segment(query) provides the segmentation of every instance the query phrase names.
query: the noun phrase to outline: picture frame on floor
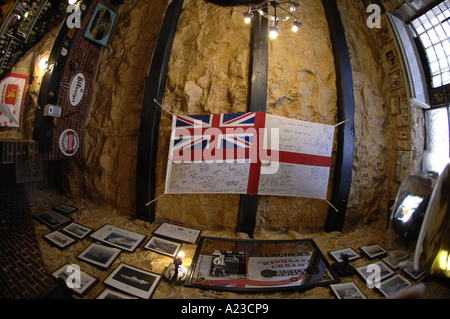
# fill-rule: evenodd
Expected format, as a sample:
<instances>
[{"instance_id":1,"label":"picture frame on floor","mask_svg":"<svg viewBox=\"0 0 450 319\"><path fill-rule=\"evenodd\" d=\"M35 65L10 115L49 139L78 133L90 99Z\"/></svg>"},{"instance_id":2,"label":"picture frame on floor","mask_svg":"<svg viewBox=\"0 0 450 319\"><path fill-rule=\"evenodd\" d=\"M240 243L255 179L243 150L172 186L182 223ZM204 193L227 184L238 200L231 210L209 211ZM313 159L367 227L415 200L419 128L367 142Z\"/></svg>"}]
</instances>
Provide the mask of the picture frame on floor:
<instances>
[{"instance_id":1,"label":"picture frame on floor","mask_svg":"<svg viewBox=\"0 0 450 319\"><path fill-rule=\"evenodd\" d=\"M146 235L124 229L110 224L106 224L96 231L88 235L93 239L109 245L129 252L133 252L141 243L146 237Z\"/></svg>"},{"instance_id":2,"label":"picture frame on floor","mask_svg":"<svg viewBox=\"0 0 450 319\"><path fill-rule=\"evenodd\" d=\"M77 256L78 259L86 262L92 265L99 267L104 270L108 269L115 259L120 255L121 251L120 249L109 247L95 243L90 244L84 251Z\"/></svg>"},{"instance_id":3,"label":"picture frame on floor","mask_svg":"<svg viewBox=\"0 0 450 319\"><path fill-rule=\"evenodd\" d=\"M355 268L356 271L365 282L368 282L369 277L373 280L379 280L380 282L386 279L395 274L395 272L387 265L383 262L379 260L375 262L358 267Z\"/></svg>"},{"instance_id":4,"label":"picture frame on floor","mask_svg":"<svg viewBox=\"0 0 450 319\"><path fill-rule=\"evenodd\" d=\"M171 257L176 257L178 252L179 251L181 247L181 243L179 243L158 237L153 235L144 247L146 249Z\"/></svg>"},{"instance_id":5,"label":"picture frame on floor","mask_svg":"<svg viewBox=\"0 0 450 319\"><path fill-rule=\"evenodd\" d=\"M73 291L77 295L82 296L86 295L89 290L92 289L99 280L95 277L81 270L79 266L72 264L67 263L50 274L56 279L60 278L66 283L67 287Z\"/></svg>"},{"instance_id":6,"label":"picture frame on floor","mask_svg":"<svg viewBox=\"0 0 450 319\"><path fill-rule=\"evenodd\" d=\"M126 294L117 291L111 290L113 289L106 288L95 298L98 299L137 299L136 297L130 296Z\"/></svg>"},{"instance_id":7,"label":"picture frame on floor","mask_svg":"<svg viewBox=\"0 0 450 319\"><path fill-rule=\"evenodd\" d=\"M76 240L56 230L50 233L43 235L43 237L49 244L62 250L68 247L76 242Z\"/></svg>"},{"instance_id":8,"label":"picture frame on floor","mask_svg":"<svg viewBox=\"0 0 450 319\"><path fill-rule=\"evenodd\" d=\"M81 240L83 240L87 235L93 231L93 229L77 223L73 222L63 228L62 227L62 231L69 235Z\"/></svg>"},{"instance_id":9,"label":"picture frame on floor","mask_svg":"<svg viewBox=\"0 0 450 319\"><path fill-rule=\"evenodd\" d=\"M171 223L163 222L158 228L153 231L153 235L156 235L163 238L170 239L181 242L192 244L196 244L201 232L200 230L188 227L176 225Z\"/></svg>"},{"instance_id":10,"label":"picture frame on floor","mask_svg":"<svg viewBox=\"0 0 450 319\"><path fill-rule=\"evenodd\" d=\"M58 212L68 215L72 214L73 213L78 210L78 208L70 205L64 204L60 204L52 208Z\"/></svg>"},{"instance_id":11,"label":"picture frame on floor","mask_svg":"<svg viewBox=\"0 0 450 319\"><path fill-rule=\"evenodd\" d=\"M71 218L61 214L53 210L49 210L35 215L33 217L50 228L51 230L55 230L73 221Z\"/></svg>"},{"instance_id":12,"label":"picture frame on floor","mask_svg":"<svg viewBox=\"0 0 450 319\"><path fill-rule=\"evenodd\" d=\"M348 261L350 261L350 262L358 259L361 258L361 255L356 252L353 248L349 247L349 248L340 249L332 251L329 251L328 253L336 262L340 262L345 261L341 258L345 255L349 256L348 257Z\"/></svg>"},{"instance_id":13,"label":"picture frame on floor","mask_svg":"<svg viewBox=\"0 0 450 319\"><path fill-rule=\"evenodd\" d=\"M139 268L127 264L121 263L116 268L104 281L103 283L108 286L121 291L127 294L143 299L149 299L153 293L161 278L161 275Z\"/></svg>"},{"instance_id":14,"label":"picture frame on floor","mask_svg":"<svg viewBox=\"0 0 450 319\"><path fill-rule=\"evenodd\" d=\"M344 283L334 284L330 285L330 287L333 293L336 297L338 299L367 299L366 297L356 285L354 282L346 282Z\"/></svg>"},{"instance_id":15,"label":"picture frame on floor","mask_svg":"<svg viewBox=\"0 0 450 319\"><path fill-rule=\"evenodd\" d=\"M370 259L374 259L380 257L381 257L387 254L387 250L383 248L380 244L370 244L372 245L368 245L360 247L360 250Z\"/></svg>"},{"instance_id":16,"label":"picture frame on floor","mask_svg":"<svg viewBox=\"0 0 450 319\"><path fill-rule=\"evenodd\" d=\"M388 298L393 296L407 288L411 286L413 284L406 279L400 275L399 274L395 274L394 276L381 282L380 288L377 289L384 295L384 296Z\"/></svg>"}]
</instances>

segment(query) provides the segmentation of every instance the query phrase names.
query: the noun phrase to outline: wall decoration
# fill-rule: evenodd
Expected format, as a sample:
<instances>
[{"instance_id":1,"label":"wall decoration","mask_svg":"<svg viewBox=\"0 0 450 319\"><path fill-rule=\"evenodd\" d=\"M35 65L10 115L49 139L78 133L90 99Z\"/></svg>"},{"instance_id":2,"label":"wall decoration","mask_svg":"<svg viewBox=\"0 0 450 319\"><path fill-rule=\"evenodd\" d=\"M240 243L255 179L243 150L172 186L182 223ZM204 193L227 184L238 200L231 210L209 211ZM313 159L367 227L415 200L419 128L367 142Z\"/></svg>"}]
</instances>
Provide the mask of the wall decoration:
<instances>
[{"instance_id":1,"label":"wall decoration","mask_svg":"<svg viewBox=\"0 0 450 319\"><path fill-rule=\"evenodd\" d=\"M396 115L400 113L400 103L399 98L398 96L394 96L390 98L390 102L389 104L390 110L390 114L392 115Z\"/></svg>"},{"instance_id":2,"label":"wall decoration","mask_svg":"<svg viewBox=\"0 0 450 319\"><path fill-rule=\"evenodd\" d=\"M145 299L149 299L160 280L161 275L157 274L122 263L104 280L104 284L134 296Z\"/></svg>"},{"instance_id":3,"label":"wall decoration","mask_svg":"<svg viewBox=\"0 0 450 319\"><path fill-rule=\"evenodd\" d=\"M71 222L73 220L72 219L57 212L53 210L48 210L48 211L32 216L42 223L46 225L51 229L56 229L65 225Z\"/></svg>"},{"instance_id":4,"label":"wall decoration","mask_svg":"<svg viewBox=\"0 0 450 319\"><path fill-rule=\"evenodd\" d=\"M195 229L191 228L172 224L165 222L152 232L154 234L168 239L172 239L177 241L184 242L191 244L195 244L197 241L202 231Z\"/></svg>"},{"instance_id":5,"label":"wall decoration","mask_svg":"<svg viewBox=\"0 0 450 319\"><path fill-rule=\"evenodd\" d=\"M383 27L378 33L378 34L382 40L383 41L383 45L385 45L389 44L393 40L389 33L388 29L387 27Z\"/></svg>"},{"instance_id":6,"label":"wall decoration","mask_svg":"<svg viewBox=\"0 0 450 319\"><path fill-rule=\"evenodd\" d=\"M409 140L409 130L400 130L398 131L399 137L399 139L402 140Z\"/></svg>"},{"instance_id":7,"label":"wall decoration","mask_svg":"<svg viewBox=\"0 0 450 319\"><path fill-rule=\"evenodd\" d=\"M154 236L150 238L150 239L144 247L145 248L152 251L166 255L172 257L176 257L176 256L178 252L181 247L181 244Z\"/></svg>"},{"instance_id":8,"label":"wall decoration","mask_svg":"<svg viewBox=\"0 0 450 319\"><path fill-rule=\"evenodd\" d=\"M381 282L381 285L379 289L382 294L386 297L388 298L393 296L398 293L411 286L410 282L400 275L397 274L390 278Z\"/></svg>"},{"instance_id":9,"label":"wall decoration","mask_svg":"<svg viewBox=\"0 0 450 319\"><path fill-rule=\"evenodd\" d=\"M245 291L255 291L293 289L308 288L333 284L339 282L338 277L312 239L292 240L247 240L201 237L192 262L185 285L206 289Z\"/></svg>"},{"instance_id":10,"label":"wall decoration","mask_svg":"<svg viewBox=\"0 0 450 319\"><path fill-rule=\"evenodd\" d=\"M43 236L44 239L53 246L54 246L60 249L65 249L77 241L70 237L69 237L58 231L54 231L50 233Z\"/></svg>"},{"instance_id":11,"label":"wall decoration","mask_svg":"<svg viewBox=\"0 0 450 319\"><path fill-rule=\"evenodd\" d=\"M399 63L399 62L395 49L392 49L388 51L387 50L386 54L385 54L388 65L391 68L396 67Z\"/></svg>"},{"instance_id":12,"label":"wall decoration","mask_svg":"<svg viewBox=\"0 0 450 319\"><path fill-rule=\"evenodd\" d=\"M74 288L69 287L74 293L80 296L84 296L98 281L98 279L91 275L81 270L80 275L80 285L78 289L74 283ZM67 263L52 273L53 277L62 279L66 284L68 280L70 281L74 272L73 268L70 269L71 265Z\"/></svg>"},{"instance_id":13,"label":"wall decoration","mask_svg":"<svg viewBox=\"0 0 450 319\"><path fill-rule=\"evenodd\" d=\"M345 282L347 283L331 284L330 287L333 293L336 297L338 299L367 299L365 296L355 284L354 282Z\"/></svg>"},{"instance_id":14,"label":"wall decoration","mask_svg":"<svg viewBox=\"0 0 450 319\"><path fill-rule=\"evenodd\" d=\"M411 151L407 150L398 150L397 153L396 171L395 176L395 181L397 182L401 182L403 178L408 171L410 166L411 160Z\"/></svg>"},{"instance_id":15,"label":"wall decoration","mask_svg":"<svg viewBox=\"0 0 450 319\"><path fill-rule=\"evenodd\" d=\"M326 199L331 161L331 156L335 126L297 120L267 114L263 112L249 112L251 113L174 116L166 180L165 194L186 193L229 193L290 196Z\"/></svg>"},{"instance_id":16,"label":"wall decoration","mask_svg":"<svg viewBox=\"0 0 450 319\"><path fill-rule=\"evenodd\" d=\"M94 239L107 244L121 249L129 252L133 252L145 238L146 235L141 234L123 229L109 224L106 224L96 231L89 236Z\"/></svg>"},{"instance_id":17,"label":"wall decoration","mask_svg":"<svg viewBox=\"0 0 450 319\"><path fill-rule=\"evenodd\" d=\"M62 231L76 238L81 240L85 238L87 235L93 231L94 230L90 228L79 224L75 222L73 222L66 226L67 227L62 228Z\"/></svg>"},{"instance_id":18,"label":"wall decoration","mask_svg":"<svg viewBox=\"0 0 450 319\"><path fill-rule=\"evenodd\" d=\"M100 3L99 2L90 20L88 25L85 30L84 37L96 43L106 46L110 37L112 30L117 14L111 10Z\"/></svg>"},{"instance_id":19,"label":"wall decoration","mask_svg":"<svg viewBox=\"0 0 450 319\"><path fill-rule=\"evenodd\" d=\"M409 115L409 109L408 102L405 95L403 95L400 101L400 112L401 126L409 126L410 122Z\"/></svg>"},{"instance_id":20,"label":"wall decoration","mask_svg":"<svg viewBox=\"0 0 450 319\"><path fill-rule=\"evenodd\" d=\"M23 101L28 78L28 76L14 73L10 73L10 74L4 77L0 82L0 128L5 127L19 127L20 125L22 110Z\"/></svg>"},{"instance_id":21,"label":"wall decoration","mask_svg":"<svg viewBox=\"0 0 450 319\"><path fill-rule=\"evenodd\" d=\"M92 243L81 253L76 257L79 259L95 266L97 266L103 269L108 269L109 267L119 255L122 252L119 249L105 246L100 244Z\"/></svg>"},{"instance_id":22,"label":"wall decoration","mask_svg":"<svg viewBox=\"0 0 450 319\"><path fill-rule=\"evenodd\" d=\"M388 73L389 85L389 89L391 90L395 90L399 88L403 87L403 78L402 71L399 69Z\"/></svg>"}]
</instances>

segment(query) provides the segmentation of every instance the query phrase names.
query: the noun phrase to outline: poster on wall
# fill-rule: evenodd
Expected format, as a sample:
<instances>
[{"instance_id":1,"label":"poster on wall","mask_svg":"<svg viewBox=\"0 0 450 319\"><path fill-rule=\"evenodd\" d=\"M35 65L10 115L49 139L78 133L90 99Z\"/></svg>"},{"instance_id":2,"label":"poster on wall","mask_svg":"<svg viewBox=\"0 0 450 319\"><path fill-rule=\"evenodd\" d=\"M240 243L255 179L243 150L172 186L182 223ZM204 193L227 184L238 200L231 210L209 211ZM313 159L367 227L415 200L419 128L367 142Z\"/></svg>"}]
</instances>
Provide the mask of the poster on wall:
<instances>
[{"instance_id":1,"label":"poster on wall","mask_svg":"<svg viewBox=\"0 0 450 319\"><path fill-rule=\"evenodd\" d=\"M28 78L26 75L11 73L1 80L0 85L0 128L5 127L19 127L20 125L23 101Z\"/></svg>"},{"instance_id":2,"label":"poster on wall","mask_svg":"<svg viewBox=\"0 0 450 319\"><path fill-rule=\"evenodd\" d=\"M339 282L339 278L330 266L317 246L312 239L292 240L250 240L228 239L201 236L185 285L209 289L224 290L247 291L275 290L309 288L327 285Z\"/></svg>"},{"instance_id":3,"label":"poster on wall","mask_svg":"<svg viewBox=\"0 0 450 319\"><path fill-rule=\"evenodd\" d=\"M166 179L165 194L198 193L228 193L290 196L326 199L335 126L292 119L267 114L263 112L251 112L247 113L202 115L184 115L174 116Z\"/></svg>"},{"instance_id":4,"label":"poster on wall","mask_svg":"<svg viewBox=\"0 0 450 319\"><path fill-rule=\"evenodd\" d=\"M84 33L84 37L96 43L106 46L108 42L117 14L103 5L99 3L96 8L94 12Z\"/></svg>"}]
</instances>

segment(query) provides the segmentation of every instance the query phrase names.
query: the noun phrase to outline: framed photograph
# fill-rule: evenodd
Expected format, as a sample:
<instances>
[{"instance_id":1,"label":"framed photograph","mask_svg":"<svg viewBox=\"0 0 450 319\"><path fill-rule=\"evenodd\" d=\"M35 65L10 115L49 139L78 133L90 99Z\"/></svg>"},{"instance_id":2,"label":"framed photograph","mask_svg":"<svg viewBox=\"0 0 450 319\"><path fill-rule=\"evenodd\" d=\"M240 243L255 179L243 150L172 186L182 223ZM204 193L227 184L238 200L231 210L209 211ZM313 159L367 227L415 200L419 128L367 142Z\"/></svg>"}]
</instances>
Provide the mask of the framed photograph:
<instances>
[{"instance_id":1,"label":"framed photograph","mask_svg":"<svg viewBox=\"0 0 450 319\"><path fill-rule=\"evenodd\" d=\"M380 277L376 276L371 279L375 279L378 277L379 280L382 281L387 278L391 276L396 273L393 270L383 262L382 261L379 261L372 263L355 268L355 269L362 279L366 282L369 277L369 276L374 275L376 271L379 271L379 276Z\"/></svg>"},{"instance_id":2,"label":"framed photograph","mask_svg":"<svg viewBox=\"0 0 450 319\"><path fill-rule=\"evenodd\" d=\"M146 235L141 234L123 229L109 224L106 224L96 231L90 235L90 237L101 242L129 252L133 252L139 245L145 239Z\"/></svg>"},{"instance_id":3,"label":"framed photograph","mask_svg":"<svg viewBox=\"0 0 450 319\"><path fill-rule=\"evenodd\" d=\"M161 278L161 275L145 270L121 263L104 281L104 284L131 295L144 299L149 299L155 289Z\"/></svg>"},{"instance_id":4,"label":"framed photograph","mask_svg":"<svg viewBox=\"0 0 450 319\"><path fill-rule=\"evenodd\" d=\"M338 299L367 299L365 296L355 284L354 282L345 282L347 283L331 284L330 287L333 293L336 297Z\"/></svg>"},{"instance_id":5,"label":"framed photograph","mask_svg":"<svg viewBox=\"0 0 450 319\"><path fill-rule=\"evenodd\" d=\"M55 210L58 212L63 213L68 215L73 213L74 212L78 210L78 208L65 204L61 204L53 208Z\"/></svg>"},{"instance_id":6,"label":"framed photograph","mask_svg":"<svg viewBox=\"0 0 450 319\"><path fill-rule=\"evenodd\" d=\"M50 210L33 216L42 223L46 225L51 229L54 230L59 228L67 224L68 223L72 222L72 219L57 212L53 210Z\"/></svg>"},{"instance_id":7,"label":"framed photograph","mask_svg":"<svg viewBox=\"0 0 450 319\"><path fill-rule=\"evenodd\" d=\"M340 282L339 278L335 272L312 239L294 240L263 240L229 239L209 237L201 237L184 285L205 289L240 291L277 291L293 289L305 289L320 286L325 286Z\"/></svg>"},{"instance_id":8,"label":"framed photograph","mask_svg":"<svg viewBox=\"0 0 450 319\"><path fill-rule=\"evenodd\" d=\"M399 63L399 62L395 49L392 49L388 51L387 50L386 54L385 54L388 65L391 68L396 67Z\"/></svg>"},{"instance_id":9,"label":"framed photograph","mask_svg":"<svg viewBox=\"0 0 450 319\"><path fill-rule=\"evenodd\" d=\"M87 235L93 231L94 230L90 228L79 224L75 222L73 222L66 226L67 227L62 228L62 231L76 238L81 240L85 238Z\"/></svg>"},{"instance_id":10,"label":"framed photograph","mask_svg":"<svg viewBox=\"0 0 450 319\"><path fill-rule=\"evenodd\" d=\"M80 270L76 265L66 264L61 267L52 273L53 277L62 279L67 285L69 281L71 285L67 287L70 289L76 294L80 296L84 296L98 281L98 279ZM79 274L79 277L76 275ZM79 282L76 280L79 279Z\"/></svg>"},{"instance_id":11,"label":"framed photograph","mask_svg":"<svg viewBox=\"0 0 450 319\"><path fill-rule=\"evenodd\" d=\"M408 102L406 98L406 96L403 96L400 101L400 126L404 127L405 126L409 126L410 122L409 117L409 109Z\"/></svg>"},{"instance_id":12,"label":"framed photograph","mask_svg":"<svg viewBox=\"0 0 450 319\"><path fill-rule=\"evenodd\" d=\"M95 298L98 299L137 299L137 298L113 290L106 288Z\"/></svg>"},{"instance_id":13,"label":"framed photograph","mask_svg":"<svg viewBox=\"0 0 450 319\"><path fill-rule=\"evenodd\" d=\"M200 235L201 231L196 229L185 227L164 222L158 228L153 231L153 234L161 237L191 244L196 244L197 241Z\"/></svg>"},{"instance_id":14,"label":"framed photograph","mask_svg":"<svg viewBox=\"0 0 450 319\"><path fill-rule=\"evenodd\" d=\"M343 261L342 257L345 255L349 256L348 257L348 261L353 261L358 259L361 258L361 254L360 256L353 248L343 248L345 249L341 249L337 250L328 252L329 255L337 262L341 262Z\"/></svg>"},{"instance_id":15,"label":"framed photograph","mask_svg":"<svg viewBox=\"0 0 450 319\"><path fill-rule=\"evenodd\" d=\"M122 251L120 249L109 247L102 245L93 243L87 247L77 258L88 263L103 269L108 269L109 267L119 255Z\"/></svg>"},{"instance_id":16,"label":"framed photograph","mask_svg":"<svg viewBox=\"0 0 450 319\"><path fill-rule=\"evenodd\" d=\"M403 130L399 130L398 132L399 136L399 139L404 140L409 140L409 130L405 130L407 129Z\"/></svg>"},{"instance_id":17,"label":"framed photograph","mask_svg":"<svg viewBox=\"0 0 450 319\"><path fill-rule=\"evenodd\" d=\"M65 235L62 233L58 231L54 231L43 236L43 238L53 246L54 246L60 249L64 249L76 242L76 240L70 237Z\"/></svg>"},{"instance_id":18,"label":"framed photograph","mask_svg":"<svg viewBox=\"0 0 450 319\"><path fill-rule=\"evenodd\" d=\"M377 244L371 244L373 245L369 245L360 247L360 249L369 259L373 259L385 255L387 252L381 245Z\"/></svg>"},{"instance_id":19,"label":"framed photograph","mask_svg":"<svg viewBox=\"0 0 450 319\"><path fill-rule=\"evenodd\" d=\"M379 289L382 294L387 298L391 297L405 289L411 286L410 282L400 275L397 274L392 277L388 279L381 282L381 286Z\"/></svg>"},{"instance_id":20,"label":"framed photograph","mask_svg":"<svg viewBox=\"0 0 450 319\"><path fill-rule=\"evenodd\" d=\"M391 90L395 90L399 88L403 87L403 78L402 71L399 69L388 73L389 85L389 89Z\"/></svg>"},{"instance_id":21,"label":"framed photograph","mask_svg":"<svg viewBox=\"0 0 450 319\"><path fill-rule=\"evenodd\" d=\"M392 115L396 115L400 113L400 103L399 98L398 96L394 96L390 98L390 102L389 107L390 105L390 114Z\"/></svg>"},{"instance_id":22,"label":"framed photograph","mask_svg":"<svg viewBox=\"0 0 450 319\"><path fill-rule=\"evenodd\" d=\"M86 29L85 28L84 37L96 43L106 46L108 42L117 14L108 8L103 5L98 3Z\"/></svg>"},{"instance_id":23,"label":"framed photograph","mask_svg":"<svg viewBox=\"0 0 450 319\"><path fill-rule=\"evenodd\" d=\"M382 40L383 41L383 45L385 45L389 44L393 40L391 36L390 35L389 31L387 27L383 27L378 33L378 34Z\"/></svg>"},{"instance_id":24,"label":"framed photograph","mask_svg":"<svg viewBox=\"0 0 450 319\"><path fill-rule=\"evenodd\" d=\"M152 251L166 255L172 257L176 257L178 252L181 247L181 244L179 243L164 239L154 236L150 238L150 239L144 247L145 248Z\"/></svg>"},{"instance_id":25,"label":"framed photograph","mask_svg":"<svg viewBox=\"0 0 450 319\"><path fill-rule=\"evenodd\" d=\"M419 280L424 274L425 276L425 271L420 270L415 272L413 263L409 263L408 267L406 267L403 271L408 277L415 281Z\"/></svg>"},{"instance_id":26,"label":"framed photograph","mask_svg":"<svg viewBox=\"0 0 450 319\"><path fill-rule=\"evenodd\" d=\"M388 251L388 256L385 257L381 260L384 262L393 269L395 270L399 268L400 266L406 262L409 256L406 252L399 250Z\"/></svg>"}]
</instances>

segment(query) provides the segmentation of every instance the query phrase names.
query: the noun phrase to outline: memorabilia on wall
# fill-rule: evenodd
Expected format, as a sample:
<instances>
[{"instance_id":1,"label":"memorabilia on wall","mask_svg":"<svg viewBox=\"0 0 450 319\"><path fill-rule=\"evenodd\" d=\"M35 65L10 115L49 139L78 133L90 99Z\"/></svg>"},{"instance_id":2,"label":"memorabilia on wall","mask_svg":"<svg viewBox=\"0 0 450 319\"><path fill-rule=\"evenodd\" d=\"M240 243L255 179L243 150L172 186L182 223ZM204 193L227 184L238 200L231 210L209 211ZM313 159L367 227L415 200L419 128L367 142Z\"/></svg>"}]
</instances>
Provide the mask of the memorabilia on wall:
<instances>
[{"instance_id":1,"label":"memorabilia on wall","mask_svg":"<svg viewBox=\"0 0 450 319\"><path fill-rule=\"evenodd\" d=\"M69 282L73 285L67 287L75 293L80 296L84 296L98 281L98 279L87 273L83 271L80 271L80 281L77 283L73 275L75 270L80 270L79 268L77 269L70 264L66 264L61 267L52 273L53 277L62 279L66 284Z\"/></svg>"},{"instance_id":2,"label":"memorabilia on wall","mask_svg":"<svg viewBox=\"0 0 450 319\"><path fill-rule=\"evenodd\" d=\"M381 245L377 244L371 244L373 245L369 245L360 247L360 250L370 259L372 259L383 256L383 255L387 254L387 251Z\"/></svg>"},{"instance_id":3,"label":"memorabilia on wall","mask_svg":"<svg viewBox=\"0 0 450 319\"><path fill-rule=\"evenodd\" d=\"M392 115L396 115L400 113L400 105L399 98L398 96L394 96L390 98L390 105L389 103L390 110L390 114Z\"/></svg>"},{"instance_id":4,"label":"memorabilia on wall","mask_svg":"<svg viewBox=\"0 0 450 319\"><path fill-rule=\"evenodd\" d=\"M396 169L395 180L397 182L401 182L404 176L405 176L409 169L411 161L411 151L407 150L398 150L397 153Z\"/></svg>"},{"instance_id":5,"label":"memorabilia on wall","mask_svg":"<svg viewBox=\"0 0 450 319\"><path fill-rule=\"evenodd\" d=\"M177 225L164 222L158 228L153 231L153 234L169 239L173 239L174 240L191 244L195 244L197 241L202 231L195 229L191 228Z\"/></svg>"},{"instance_id":6,"label":"memorabilia on wall","mask_svg":"<svg viewBox=\"0 0 450 319\"><path fill-rule=\"evenodd\" d=\"M388 63L388 66L392 68L393 67L397 66L399 63L399 62L395 49L392 49L387 52L386 53L386 59Z\"/></svg>"},{"instance_id":7,"label":"memorabilia on wall","mask_svg":"<svg viewBox=\"0 0 450 319\"><path fill-rule=\"evenodd\" d=\"M388 31L387 27L383 27L378 33L378 34L382 40L383 41L383 45L385 45L389 44L393 40Z\"/></svg>"},{"instance_id":8,"label":"memorabilia on wall","mask_svg":"<svg viewBox=\"0 0 450 319\"><path fill-rule=\"evenodd\" d=\"M391 90L395 90L399 88L403 87L403 78L402 71L399 69L388 73L389 85L389 89Z\"/></svg>"},{"instance_id":9,"label":"memorabilia on wall","mask_svg":"<svg viewBox=\"0 0 450 319\"><path fill-rule=\"evenodd\" d=\"M103 5L98 3L96 8L90 20L88 25L85 30L84 37L96 43L106 46L110 37L112 30L117 14L108 8Z\"/></svg>"},{"instance_id":10,"label":"memorabilia on wall","mask_svg":"<svg viewBox=\"0 0 450 319\"><path fill-rule=\"evenodd\" d=\"M339 282L339 278L312 239L294 240L247 240L201 237L194 256L185 285L207 289L245 291L277 290L307 288L332 284Z\"/></svg>"},{"instance_id":11,"label":"memorabilia on wall","mask_svg":"<svg viewBox=\"0 0 450 319\"><path fill-rule=\"evenodd\" d=\"M110 245L124 250L129 252L133 252L145 238L146 235L141 234L123 229L109 224L106 224L96 231L90 235L91 238Z\"/></svg>"},{"instance_id":12,"label":"memorabilia on wall","mask_svg":"<svg viewBox=\"0 0 450 319\"><path fill-rule=\"evenodd\" d=\"M49 210L47 211L33 216L42 223L46 225L51 229L56 229L63 226L72 221L72 219L57 212L53 210Z\"/></svg>"},{"instance_id":13,"label":"memorabilia on wall","mask_svg":"<svg viewBox=\"0 0 450 319\"><path fill-rule=\"evenodd\" d=\"M104 269L108 269L109 267L119 255L122 251L120 249L109 247L102 245L93 243L87 247L77 258L81 260Z\"/></svg>"},{"instance_id":14,"label":"memorabilia on wall","mask_svg":"<svg viewBox=\"0 0 450 319\"><path fill-rule=\"evenodd\" d=\"M64 204L60 204L53 208L55 210L62 213L67 214L72 214L74 212L78 210L79 209L75 207L70 205Z\"/></svg>"},{"instance_id":15,"label":"memorabilia on wall","mask_svg":"<svg viewBox=\"0 0 450 319\"><path fill-rule=\"evenodd\" d=\"M398 133L399 139L404 140L408 140L409 138L409 130L405 129L406 130L399 130Z\"/></svg>"},{"instance_id":16,"label":"memorabilia on wall","mask_svg":"<svg viewBox=\"0 0 450 319\"><path fill-rule=\"evenodd\" d=\"M22 111L23 100L25 95L28 76L14 73L10 73L10 74L4 77L0 82L0 128L7 127L18 127L20 126Z\"/></svg>"},{"instance_id":17,"label":"memorabilia on wall","mask_svg":"<svg viewBox=\"0 0 450 319\"><path fill-rule=\"evenodd\" d=\"M386 297L388 298L393 296L405 289L411 286L410 282L400 275L397 274L386 280L382 281L379 289L382 294Z\"/></svg>"},{"instance_id":18,"label":"memorabilia on wall","mask_svg":"<svg viewBox=\"0 0 450 319\"><path fill-rule=\"evenodd\" d=\"M54 231L50 233L43 236L44 239L52 245L55 246L60 249L64 249L76 242L73 238L69 237L58 231Z\"/></svg>"},{"instance_id":19,"label":"memorabilia on wall","mask_svg":"<svg viewBox=\"0 0 450 319\"><path fill-rule=\"evenodd\" d=\"M171 257L175 257L177 254L182 244L154 236L150 238L150 239L144 247L145 248L152 251L166 255Z\"/></svg>"},{"instance_id":20,"label":"memorabilia on wall","mask_svg":"<svg viewBox=\"0 0 450 319\"><path fill-rule=\"evenodd\" d=\"M94 230L90 228L79 224L75 222L73 222L66 226L67 227L62 228L62 231L76 238L81 240L85 238L87 235L93 231Z\"/></svg>"},{"instance_id":21,"label":"memorabilia on wall","mask_svg":"<svg viewBox=\"0 0 450 319\"><path fill-rule=\"evenodd\" d=\"M401 126L409 126L410 122L409 117L409 108L407 100L405 95L403 95L400 101L400 108Z\"/></svg>"},{"instance_id":22,"label":"memorabilia on wall","mask_svg":"<svg viewBox=\"0 0 450 319\"><path fill-rule=\"evenodd\" d=\"M336 297L338 299L366 299L366 297L365 296L355 284L354 282L347 282L343 283L329 285L333 293Z\"/></svg>"},{"instance_id":23,"label":"memorabilia on wall","mask_svg":"<svg viewBox=\"0 0 450 319\"><path fill-rule=\"evenodd\" d=\"M362 257L352 248L343 248L345 249L341 249L328 252L328 253L336 262L340 262L344 261L342 257L345 255L348 257L348 261L350 261L350 262L358 259Z\"/></svg>"},{"instance_id":24,"label":"memorabilia on wall","mask_svg":"<svg viewBox=\"0 0 450 319\"><path fill-rule=\"evenodd\" d=\"M134 296L144 299L149 299L155 289L161 278L161 275L125 264L121 263L104 281L104 284Z\"/></svg>"}]
</instances>

